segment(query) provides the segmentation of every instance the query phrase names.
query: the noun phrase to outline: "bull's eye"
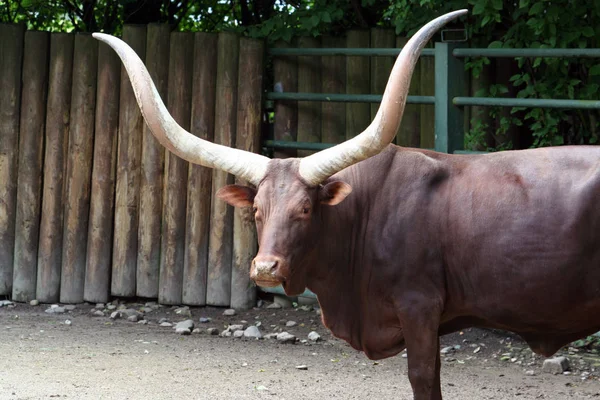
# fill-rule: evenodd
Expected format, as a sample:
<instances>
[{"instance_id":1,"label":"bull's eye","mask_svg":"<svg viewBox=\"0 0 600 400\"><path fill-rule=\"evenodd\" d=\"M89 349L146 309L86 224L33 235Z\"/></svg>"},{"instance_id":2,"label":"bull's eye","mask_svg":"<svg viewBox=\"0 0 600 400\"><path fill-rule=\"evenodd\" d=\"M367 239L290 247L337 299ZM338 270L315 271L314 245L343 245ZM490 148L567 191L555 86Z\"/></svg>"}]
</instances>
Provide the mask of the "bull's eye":
<instances>
[{"instance_id":1,"label":"bull's eye","mask_svg":"<svg viewBox=\"0 0 600 400\"><path fill-rule=\"evenodd\" d=\"M302 211L303 211L303 214L308 214L310 210L308 207L304 207Z\"/></svg>"},{"instance_id":2,"label":"bull's eye","mask_svg":"<svg viewBox=\"0 0 600 400\"><path fill-rule=\"evenodd\" d=\"M256 214L258 210L257 207L253 207L252 209L252 213L255 214Z\"/></svg>"}]
</instances>

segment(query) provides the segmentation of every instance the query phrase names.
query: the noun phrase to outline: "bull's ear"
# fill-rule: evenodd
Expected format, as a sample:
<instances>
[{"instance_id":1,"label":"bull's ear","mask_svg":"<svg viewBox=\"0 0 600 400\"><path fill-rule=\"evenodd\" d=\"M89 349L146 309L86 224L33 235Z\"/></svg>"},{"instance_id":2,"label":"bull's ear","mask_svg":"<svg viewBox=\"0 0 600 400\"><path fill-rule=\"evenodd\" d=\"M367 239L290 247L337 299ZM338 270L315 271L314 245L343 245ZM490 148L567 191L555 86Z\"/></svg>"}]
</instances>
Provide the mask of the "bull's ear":
<instances>
[{"instance_id":1,"label":"bull's ear","mask_svg":"<svg viewBox=\"0 0 600 400\"><path fill-rule=\"evenodd\" d=\"M229 204L235 207L249 207L253 206L254 198L256 194L256 190L252 188L246 186L236 185L227 185L218 190L216 194L218 198L222 199Z\"/></svg>"},{"instance_id":2,"label":"bull's ear","mask_svg":"<svg viewBox=\"0 0 600 400\"><path fill-rule=\"evenodd\" d=\"M322 204L331 205L331 206L336 205L343 201L352 191L352 187L348 184L344 182L340 181L335 181L325 184L320 190L319 195L319 199Z\"/></svg>"}]
</instances>

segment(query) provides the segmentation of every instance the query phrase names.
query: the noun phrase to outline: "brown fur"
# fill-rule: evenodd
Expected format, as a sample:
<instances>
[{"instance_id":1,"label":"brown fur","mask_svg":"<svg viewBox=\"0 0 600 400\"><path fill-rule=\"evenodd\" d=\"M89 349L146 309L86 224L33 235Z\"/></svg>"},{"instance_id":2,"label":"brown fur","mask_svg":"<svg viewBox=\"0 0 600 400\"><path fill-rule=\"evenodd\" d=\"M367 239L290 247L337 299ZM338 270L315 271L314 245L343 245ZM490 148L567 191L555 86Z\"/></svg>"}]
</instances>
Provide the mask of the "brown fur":
<instances>
[{"instance_id":1,"label":"brown fur","mask_svg":"<svg viewBox=\"0 0 600 400\"><path fill-rule=\"evenodd\" d=\"M441 399L438 335L473 326L501 328L520 334L536 352L549 356L568 342L600 329L600 212L600 147L567 147L467 156L457 156L391 146L378 155L339 172L321 187L310 187L298 177L298 159L272 160L268 172L252 198L261 245L256 259L278 259L275 278L290 296L301 293L307 286L319 296L324 323L333 333L373 359L389 357L408 347L409 377L416 400ZM331 206L320 201L334 197L339 204Z\"/></svg>"}]
</instances>

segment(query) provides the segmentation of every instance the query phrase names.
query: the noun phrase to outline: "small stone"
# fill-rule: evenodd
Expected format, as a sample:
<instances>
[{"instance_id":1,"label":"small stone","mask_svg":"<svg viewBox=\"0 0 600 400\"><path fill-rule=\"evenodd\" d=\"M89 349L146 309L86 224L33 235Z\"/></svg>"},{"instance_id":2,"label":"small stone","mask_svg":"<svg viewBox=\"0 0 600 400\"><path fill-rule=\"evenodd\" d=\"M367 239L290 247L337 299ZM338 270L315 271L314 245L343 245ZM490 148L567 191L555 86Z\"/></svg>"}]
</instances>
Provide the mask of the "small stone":
<instances>
[{"instance_id":1,"label":"small stone","mask_svg":"<svg viewBox=\"0 0 600 400\"><path fill-rule=\"evenodd\" d=\"M64 309L68 311L73 311L76 307L77 306L70 304L71 305L66 305L65 304Z\"/></svg>"},{"instance_id":2,"label":"small stone","mask_svg":"<svg viewBox=\"0 0 600 400\"><path fill-rule=\"evenodd\" d=\"M441 349L440 354L444 355L447 354L454 352L454 350L455 350L453 346L448 346Z\"/></svg>"},{"instance_id":3,"label":"small stone","mask_svg":"<svg viewBox=\"0 0 600 400\"><path fill-rule=\"evenodd\" d=\"M236 338L240 338L244 336L244 331L242 330L237 330L233 332L233 337Z\"/></svg>"},{"instance_id":4,"label":"small stone","mask_svg":"<svg viewBox=\"0 0 600 400\"><path fill-rule=\"evenodd\" d=\"M163 322L159 324L159 326L164 327L172 327L173 325L172 323L168 322Z\"/></svg>"},{"instance_id":5,"label":"small stone","mask_svg":"<svg viewBox=\"0 0 600 400\"><path fill-rule=\"evenodd\" d=\"M316 332L315 331L311 331L308 335L308 339L313 342L317 342L317 341L321 340L321 336Z\"/></svg>"},{"instance_id":6,"label":"small stone","mask_svg":"<svg viewBox=\"0 0 600 400\"><path fill-rule=\"evenodd\" d=\"M295 321L291 321L291 320L286 322L286 327L293 327L297 325L297 322Z\"/></svg>"},{"instance_id":7,"label":"small stone","mask_svg":"<svg viewBox=\"0 0 600 400\"><path fill-rule=\"evenodd\" d=\"M44 311L47 313L54 313L58 314L66 312L64 308L57 305L56 306L52 306Z\"/></svg>"},{"instance_id":8,"label":"small stone","mask_svg":"<svg viewBox=\"0 0 600 400\"><path fill-rule=\"evenodd\" d=\"M119 311L121 312L123 317L127 317L128 318L132 316L136 316L138 319L138 320L142 318L143 316L144 315L140 312L134 309L130 308L126 308Z\"/></svg>"},{"instance_id":9,"label":"small stone","mask_svg":"<svg viewBox=\"0 0 600 400\"><path fill-rule=\"evenodd\" d=\"M149 307L142 307L141 306L140 311L144 313L149 313L155 310L153 309L155 308Z\"/></svg>"},{"instance_id":10,"label":"small stone","mask_svg":"<svg viewBox=\"0 0 600 400\"><path fill-rule=\"evenodd\" d=\"M176 328L176 333L182 335L189 335L191 334L191 330L190 329L180 328Z\"/></svg>"},{"instance_id":11,"label":"small stone","mask_svg":"<svg viewBox=\"0 0 600 400\"><path fill-rule=\"evenodd\" d=\"M266 339L273 339L277 338L278 333L269 333L271 334L267 334L263 337Z\"/></svg>"},{"instance_id":12,"label":"small stone","mask_svg":"<svg viewBox=\"0 0 600 400\"><path fill-rule=\"evenodd\" d=\"M316 310L316 314L319 316L321 316L322 312L321 314L321 309L320 308Z\"/></svg>"},{"instance_id":13,"label":"small stone","mask_svg":"<svg viewBox=\"0 0 600 400\"><path fill-rule=\"evenodd\" d=\"M548 359L544 360L542 368L543 372L554 374L561 374L565 371L569 369L569 362L567 358L563 356L559 357Z\"/></svg>"},{"instance_id":14,"label":"small stone","mask_svg":"<svg viewBox=\"0 0 600 400\"><path fill-rule=\"evenodd\" d=\"M39 304L39 300L35 299L33 300L31 300L30 303L31 306L38 306Z\"/></svg>"},{"instance_id":15,"label":"small stone","mask_svg":"<svg viewBox=\"0 0 600 400\"><path fill-rule=\"evenodd\" d=\"M167 318L160 318L158 322L160 324L162 324L164 322L169 322Z\"/></svg>"},{"instance_id":16,"label":"small stone","mask_svg":"<svg viewBox=\"0 0 600 400\"><path fill-rule=\"evenodd\" d=\"M192 332L192 333L197 334L203 333L201 332L203 331L199 328L194 328Z\"/></svg>"},{"instance_id":17,"label":"small stone","mask_svg":"<svg viewBox=\"0 0 600 400\"><path fill-rule=\"evenodd\" d=\"M261 308L264 304L264 301L261 299L260 298L257 302L256 306L257 308Z\"/></svg>"},{"instance_id":18,"label":"small stone","mask_svg":"<svg viewBox=\"0 0 600 400\"><path fill-rule=\"evenodd\" d=\"M526 373L525 374L528 376L535 376L535 371L533 370L528 370L524 372Z\"/></svg>"},{"instance_id":19,"label":"small stone","mask_svg":"<svg viewBox=\"0 0 600 400\"><path fill-rule=\"evenodd\" d=\"M138 322L139 318L137 315L131 315L127 317L127 320L131 322Z\"/></svg>"},{"instance_id":20,"label":"small stone","mask_svg":"<svg viewBox=\"0 0 600 400\"><path fill-rule=\"evenodd\" d=\"M296 338L294 335L290 334L287 332L282 332L277 335L277 340L281 343L285 344L289 343L291 344L295 343L296 339Z\"/></svg>"},{"instance_id":21,"label":"small stone","mask_svg":"<svg viewBox=\"0 0 600 400\"><path fill-rule=\"evenodd\" d=\"M113 319L117 319L121 317L121 312L119 311L115 311L111 313L110 318Z\"/></svg>"},{"instance_id":22,"label":"small stone","mask_svg":"<svg viewBox=\"0 0 600 400\"><path fill-rule=\"evenodd\" d=\"M191 312L189 308L190 307L185 306L183 307L181 307L174 310L175 314L180 315L186 317L191 317Z\"/></svg>"},{"instance_id":23,"label":"small stone","mask_svg":"<svg viewBox=\"0 0 600 400\"><path fill-rule=\"evenodd\" d=\"M256 390L259 391L268 391L268 390L265 386L261 385L260 385L256 387Z\"/></svg>"},{"instance_id":24,"label":"small stone","mask_svg":"<svg viewBox=\"0 0 600 400\"><path fill-rule=\"evenodd\" d=\"M243 327L245 326L240 324L237 324L233 325L229 325L227 329L233 332L238 330L242 330L243 331L245 327Z\"/></svg>"},{"instance_id":25,"label":"small stone","mask_svg":"<svg viewBox=\"0 0 600 400\"><path fill-rule=\"evenodd\" d=\"M118 307L117 306L113 304L109 304L106 308L110 311L114 310Z\"/></svg>"},{"instance_id":26,"label":"small stone","mask_svg":"<svg viewBox=\"0 0 600 400\"><path fill-rule=\"evenodd\" d=\"M65 320L65 325L70 326L72 325L72 321L70 320Z\"/></svg>"},{"instance_id":27,"label":"small stone","mask_svg":"<svg viewBox=\"0 0 600 400\"><path fill-rule=\"evenodd\" d=\"M208 334L211 335L218 335L219 333L217 328L208 328L207 331Z\"/></svg>"},{"instance_id":28,"label":"small stone","mask_svg":"<svg viewBox=\"0 0 600 400\"><path fill-rule=\"evenodd\" d=\"M104 317L105 315L103 311L100 310L96 310L91 314L98 317Z\"/></svg>"},{"instance_id":29,"label":"small stone","mask_svg":"<svg viewBox=\"0 0 600 400\"><path fill-rule=\"evenodd\" d=\"M250 326L244 331L243 336L249 338L254 338L258 339L262 338L262 335L258 327L254 326Z\"/></svg>"},{"instance_id":30,"label":"small stone","mask_svg":"<svg viewBox=\"0 0 600 400\"><path fill-rule=\"evenodd\" d=\"M148 323L148 321L144 319L140 320L139 319L138 324L144 325L147 325Z\"/></svg>"},{"instance_id":31,"label":"small stone","mask_svg":"<svg viewBox=\"0 0 600 400\"><path fill-rule=\"evenodd\" d=\"M7 300L0 300L0 307L2 307L11 305L15 304L11 301Z\"/></svg>"},{"instance_id":32,"label":"small stone","mask_svg":"<svg viewBox=\"0 0 600 400\"><path fill-rule=\"evenodd\" d=\"M404 353L400 356L403 358L407 358L408 357L407 353Z\"/></svg>"},{"instance_id":33,"label":"small stone","mask_svg":"<svg viewBox=\"0 0 600 400\"><path fill-rule=\"evenodd\" d=\"M278 304L283 308L292 308L293 306L292 302L288 297L281 295L275 295L274 298L274 304Z\"/></svg>"},{"instance_id":34,"label":"small stone","mask_svg":"<svg viewBox=\"0 0 600 400\"><path fill-rule=\"evenodd\" d=\"M295 367L296 369L301 370L308 370L308 367L305 365L299 365Z\"/></svg>"},{"instance_id":35,"label":"small stone","mask_svg":"<svg viewBox=\"0 0 600 400\"><path fill-rule=\"evenodd\" d=\"M175 326L175 328L176 330L183 329L189 330L190 332L194 329L195 325L193 320L189 319L184 321L178 322Z\"/></svg>"},{"instance_id":36,"label":"small stone","mask_svg":"<svg viewBox=\"0 0 600 400\"><path fill-rule=\"evenodd\" d=\"M473 353L477 353L480 352L481 348L480 346L479 346L475 348L473 352Z\"/></svg>"},{"instance_id":37,"label":"small stone","mask_svg":"<svg viewBox=\"0 0 600 400\"><path fill-rule=\"evenodd\" d=\"M234 316L236 313L234 309L228 309L223 312L223 315L228 316Z\"/></svg>"},{"instance_id":38,"label":"small stone","mask_svg":"<svg viewBox=\"0 0 600 400\"><path fill-rule=\"evenodd\" d=\"M273 303L269 305L268 304L267 309L278 309L282 308L281 305L280 305L276 303Z\"/></svg>"},{"instance_id":39,"label":"small stone","mask_svg":"<svg viewBox=\"0 0 600 400\"><path fill-rule=\"evenodd\" d=\"M95 305L95 309L99 309L101 310L105 308L105 304L103 303L98 303Z\"/></svg>"},{"instance_id":40,"label":"small stone","mask_svg":"<svg viewBox=\"0 0 600 400\"><path fill-rule=\"evenodd\" d=\"M220 336L224 337L228 337L232 336L232 332L230 330L226 329L227 330L222 331L220 335Z\"/></svg>"},{"instance_id":41,"label":"small stone","mask_svg":"<svg viewBox=\"0 0 600 400\"><path fill-rule=\"evenodd\" d=\"M207 323L211 321L211 318L204 317L200 317L199 322L202 323Z\"/></svg>"}]
</instances>

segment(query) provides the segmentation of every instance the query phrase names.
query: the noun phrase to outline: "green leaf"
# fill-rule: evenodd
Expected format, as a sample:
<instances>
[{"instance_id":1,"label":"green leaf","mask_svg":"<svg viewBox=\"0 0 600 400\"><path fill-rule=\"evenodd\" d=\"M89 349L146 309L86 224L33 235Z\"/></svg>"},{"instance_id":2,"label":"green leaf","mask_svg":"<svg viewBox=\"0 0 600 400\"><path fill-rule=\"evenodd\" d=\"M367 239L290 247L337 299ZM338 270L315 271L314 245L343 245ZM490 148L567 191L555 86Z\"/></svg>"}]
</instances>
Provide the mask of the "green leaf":
<instances>
[{"instance_id":1,"label":"green leaf","mask_svg":"<svg viewBox=\"0 0 600 400\"><path fill-rule=\"evenodd\" d=\"M499 11L503 9L503 1L501 0L492 0L492 4L495 10Z\"/></svg>"},{"instance_id":2,"label":"green leaf","mask_svg":"<svg viewBox=\"0 0 600 400\"><path fill-rule=\"evenodd\" d=\"M582 35L586 37L593 37L595 33L593 28L589 26L587 26L582 29Z\"/></svg>"},{"instance_id":3,"label":"green leaf","mask_svg":"<svg viewBox=\"0 0 600 400\"><path fill-rule=\"evenodd\" d=\"M600 64L597 64L593 66L589 69L589 76L595 76L600 75Z\"/></svg>"},{"instance_id":4,"label":"green leaf","mask_svg":"<svg viewBox=\"0 0 600 400\"><path fill-rule=\"evenodd\" d=\"M320 20L320 19L317 15L313 15L310 19L311 22L313 27L315 27L319 24Z\"/></svg>"},{"instance_id":5,"label":"green leaf","mask_svg":"<svg viewBox=\"0 0 600 400\"><path fill-rule=\"evenodd\" d=\"M500 41L492 41L488 46L488 48L502 48L503 43Z\"/></svg>"},{"instance_id":6,"label":"green leaf","mask_svg":"<svg viewBox=\"0 0 600 400\"><path fill-rule=\"evenodd\" d=\"M529 6L530 0L520 0L519 8L527 8Z\"/></svg>"},{"instance_id":7,"label":"green leaf","mask_svg":"<svg viewBox=\"0 0 600 400\"><path fill-rule=\"evenodd\" d=\"M543 12L544 6L545 6L543 1L540 1L538 0L530 9L528 13L530 16L538 14L542 12Z\"/></svg>"},{"instance_id":8,"label":"green leaf","mask_svg":"<svg viewBox=\"0 0 600 400\"><path fill-rule=\"evenodd\" d=\"M331 23L331 18L329 12L326 11L321 14L321 20L326 23Z\"/></svg>"},{"instance_id":9,"label":"green leaf","mask_svg":"<svg viewBox=\"0 0 600 400\"><path fill-rule=\"evenodd\" d=\"M479 1L474 7L472 13L474 15L478 15L482 14L485 10L485 4L483 1Z\"/></svg>"}]
</instances>

